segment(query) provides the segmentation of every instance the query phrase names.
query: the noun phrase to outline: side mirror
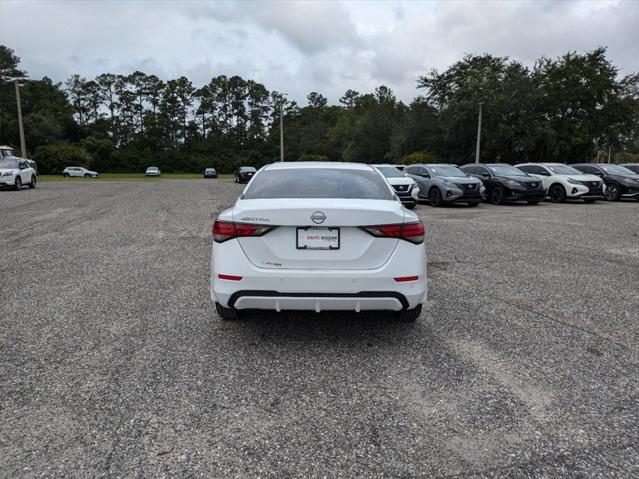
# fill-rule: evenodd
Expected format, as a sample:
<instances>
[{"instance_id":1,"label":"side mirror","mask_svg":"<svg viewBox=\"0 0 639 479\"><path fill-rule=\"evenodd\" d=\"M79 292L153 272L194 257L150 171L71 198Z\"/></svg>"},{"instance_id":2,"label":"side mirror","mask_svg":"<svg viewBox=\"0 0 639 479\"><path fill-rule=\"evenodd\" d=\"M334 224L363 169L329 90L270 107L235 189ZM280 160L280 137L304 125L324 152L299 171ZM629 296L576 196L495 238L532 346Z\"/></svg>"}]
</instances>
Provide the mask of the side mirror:
<instances>
[{"instance_id":1,"label":"side mirror","mask_svg":"<svg viewBox=\"0 0 639 479\"><path fill-rule=\"evenodd\" d=\"M482 173L479 175L483 178L487 178L486 179L490 178L490 174L486 173Z\"/></svg>"},{"instance_id":2,"label":"side mirror","mask_svg":"<svg viewBox=\"0 0 639 479\"><path fill-rule=\"evenodd\" d=\"M27 168L26 164L22 163L19 164L19 169L22 170L26 169Z\"/></svg>"}]
</instances>

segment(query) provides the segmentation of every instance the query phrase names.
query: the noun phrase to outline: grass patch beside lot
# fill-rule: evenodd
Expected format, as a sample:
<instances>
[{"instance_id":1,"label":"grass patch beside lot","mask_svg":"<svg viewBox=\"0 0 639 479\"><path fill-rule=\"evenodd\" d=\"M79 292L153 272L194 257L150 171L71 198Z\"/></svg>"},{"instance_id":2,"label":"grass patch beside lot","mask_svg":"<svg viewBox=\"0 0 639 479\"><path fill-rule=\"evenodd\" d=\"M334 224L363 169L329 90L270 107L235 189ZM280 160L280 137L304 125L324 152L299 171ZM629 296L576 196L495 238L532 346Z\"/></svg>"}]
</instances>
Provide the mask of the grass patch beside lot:
<instances>
[{"instance_id":1,"label":"grass patch beside lot","mask_svg":"<svg viewBox=\"0 0 639 479\"><path fill-rule=\"evenodd\" d=\"M61 175L38 175L38 180L46 182L51 181L91 182L102 181L159 181L165 179L203 179L203 175L194 173L162 173L160 177L147 177L142 173L104 173L95 178L84 178L72 177L66 178ZM234 174L219 174L218 179L226 181L234 181Z\"/></svg>"}]
</instances>

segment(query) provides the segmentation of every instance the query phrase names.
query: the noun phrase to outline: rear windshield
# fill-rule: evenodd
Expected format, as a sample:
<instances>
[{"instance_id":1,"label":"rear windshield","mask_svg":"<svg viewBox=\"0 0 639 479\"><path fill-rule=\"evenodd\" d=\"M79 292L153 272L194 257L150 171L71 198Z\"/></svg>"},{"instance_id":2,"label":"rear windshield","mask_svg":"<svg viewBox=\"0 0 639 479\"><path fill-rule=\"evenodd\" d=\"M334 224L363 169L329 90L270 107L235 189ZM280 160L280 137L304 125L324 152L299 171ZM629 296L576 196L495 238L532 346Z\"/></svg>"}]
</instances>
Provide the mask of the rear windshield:
<instances>
[{"instance_id":1,"label":"rear windshield","mask_svg":"<svg viewBox=\"0 0 639 479\"><path fill-rule=\"evenodd\" d=\"M256 169L253 167L240 167L240 172L256 172Z\"/></svg>"},{"instance_id":2,"label":"rear windshield","mask_svg":"<svg viewBox=\"0 0 639 479\"><path fill-rule=\"evenodd\" d=\"M363 170L330 168L294 168L292 169L277 169L261 171L254 179L244 196L245 199L298 198L324 198L393 200L394 196L384 179L376 172L372 170Z\"/></svg>"}]
</instances>

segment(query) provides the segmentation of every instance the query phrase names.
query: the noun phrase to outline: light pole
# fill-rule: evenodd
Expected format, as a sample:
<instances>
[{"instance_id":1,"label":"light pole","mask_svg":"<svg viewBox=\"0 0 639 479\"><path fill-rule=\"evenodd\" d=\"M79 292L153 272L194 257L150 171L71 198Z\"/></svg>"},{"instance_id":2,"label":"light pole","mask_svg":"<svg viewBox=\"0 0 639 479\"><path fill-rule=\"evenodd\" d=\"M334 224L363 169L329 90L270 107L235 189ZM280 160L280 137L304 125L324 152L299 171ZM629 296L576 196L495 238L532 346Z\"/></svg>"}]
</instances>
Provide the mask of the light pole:
<instances>
[{"instance_id":1,"label":"light pole","mask_svg":"<svg viewBox=\"0 0 639 479\"><path fill-rule=\"evenodd\" d=\"M481 130L482 114L482 108L483 102L480 102L479 105L478 124L477 133L476 148L475 163L479 163L480 155Z\"/></svg>"},{"instance_id":2,"label":"light pole","mask_svg":"<svg viewBox=\"0 0 639 479\"><path fill-rule=\"evenodd\" d=\"M9 82L13 81L15 85L17 107L19 130L20 139L21 147L21 157L26 159L26 147L22 115L20 93L19 89L20 87L19 81L24 80L22 81L28 80L28 77L13 77L9 78L4 78L2 79Z\"/></svg>"},{"instance_id":3,"label":"light pole","mask_svg":"<svg viewBox=\"0 0 639 479\"><path fill-rule=\"evenodd\" d=\"M19 90L20 86L17 78L14 81L16 93L17 108L19 128L20 139L21 147L21 157L26 159L26 146L24 132L23 122L22 117L21 102Z\"/></svg>"},{"instance_id":4,"label":"light pole","mask_svg":"<svg viewBox=\"0 0 639 479\"><path fill-rule=\"evenodd\" d=\"M285 100L284 98L287 94L283 93L281 98L280 101L280 161L283 162L284 160L284 140L283 119L283 108Z\"/></svg>"}]
</instances>

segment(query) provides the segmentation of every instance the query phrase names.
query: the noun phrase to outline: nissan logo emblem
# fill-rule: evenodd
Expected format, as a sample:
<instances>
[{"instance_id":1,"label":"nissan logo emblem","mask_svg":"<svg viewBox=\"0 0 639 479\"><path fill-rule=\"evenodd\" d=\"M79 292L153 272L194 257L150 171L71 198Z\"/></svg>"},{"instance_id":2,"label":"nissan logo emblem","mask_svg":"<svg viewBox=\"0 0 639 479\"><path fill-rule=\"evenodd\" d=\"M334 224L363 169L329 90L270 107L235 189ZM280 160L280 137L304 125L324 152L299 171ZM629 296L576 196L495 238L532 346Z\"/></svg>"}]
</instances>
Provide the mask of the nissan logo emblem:
<instances>
[{"instance_id":1,"label":"nissan logo emblem","mask_svg":"<svg viewBox=\"0 0 639 479\"><path fill-rule=\"evenodd\" d=\"M316 211L310 216L311 220L316 224L320 224L324 222L326 220L326 216L323 212L319 211Z\"/></svg>"}]
</instances>

